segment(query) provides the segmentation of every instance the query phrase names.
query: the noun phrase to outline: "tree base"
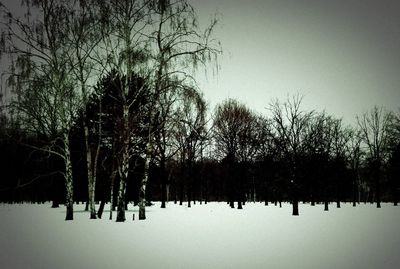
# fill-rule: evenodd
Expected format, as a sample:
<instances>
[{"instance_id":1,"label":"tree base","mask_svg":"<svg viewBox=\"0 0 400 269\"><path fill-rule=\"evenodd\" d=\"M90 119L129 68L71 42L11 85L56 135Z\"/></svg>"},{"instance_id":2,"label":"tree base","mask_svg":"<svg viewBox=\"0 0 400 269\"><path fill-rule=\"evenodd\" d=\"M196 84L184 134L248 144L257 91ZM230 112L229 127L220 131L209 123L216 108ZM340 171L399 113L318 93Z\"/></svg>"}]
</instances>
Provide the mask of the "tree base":
<instances>
[{"instance_id":1,"label":"tree base","mask_svg":"<svg viewBox=\"0 0 400 269\"><path fill-rule=\"evenodd\" d=\"M123 222L127 219L125 217L125 213L123 210L122 212L118 212L117 215L116 222Z\"/></svg>"},{"instance_id":2,"label":"tree base","mask_svg":"<svg viewBox=\"0 0 400 269\"><path fill-rule=\"evenodd\" d=\"M103 201L105 200L101 201L101 203L97 213L97 217L100 219L102 218L103 210L104 212L105 201Z\"/></svg>"},{"instance_id":3,"label":"tree base","mask_svg":"<svg viewBox=\"0 0 400 269\"><path fill-rule=\"evenodd\" d=\"M73 220L73 214L71 213L67 213L65 220L68 221Z\"/></svg>"},{"instance_id":4,"label":"tree base","mask_svg":"<svg viewBox=\"0 0 400 269\"><path fill-rule=\"evenodd\" d=\"M145 220L146 218L145 213L143 213L139 211L139 220Z\"/></svg>"}]
</instances>

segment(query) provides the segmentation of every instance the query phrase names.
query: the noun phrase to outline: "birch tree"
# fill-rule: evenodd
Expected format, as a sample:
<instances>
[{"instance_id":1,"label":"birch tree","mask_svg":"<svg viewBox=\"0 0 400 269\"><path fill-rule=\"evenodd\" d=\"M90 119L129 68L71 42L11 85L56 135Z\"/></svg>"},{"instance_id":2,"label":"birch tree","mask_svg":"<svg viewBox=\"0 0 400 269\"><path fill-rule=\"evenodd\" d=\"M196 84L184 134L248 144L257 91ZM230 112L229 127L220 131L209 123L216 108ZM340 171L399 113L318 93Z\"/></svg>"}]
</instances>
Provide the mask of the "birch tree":
<instances>
[{"instance_id":1,"label":"birch tree","mask_svg":"<svg viewBox=\"0 0 400 269\"><path fill-rule=\"evenodd\" d=\"M148 40L144 33L148 32L148 28L151 22L149 17L150 1L143 1L127 0L123 1L111 0L106 2L98 1L98 5L101 7L102 14L100 35L102 39L98 53L97 59L100 59L98 63L111 74L117 74L115 81L121 82L114 85L118 88L115 94L121 108L121 126L119 135L121 146L116 153L118 162L115 168L120 178L120 182L118 191L117 210L117 222L125 221L125 201L126 181L128 177L130 166L130 127L129 121L130 115L130 107L137 103L137 96L147 89L144 83L132 96L130 90L131 81L134 73L147 78L147 57L146 55Z\"/></svg>"},{"instance_id":2,"label":"birch tree","mask_svg":"<svg viewBox=\"0 0 400 269\"><path fill-rule=\"evenodd\" d=\"M212 37L217 20L212 20L209 26L202 32L198 26L196 13L192 6L185 0L172 1L166 0L160 0L150 2L150 8L152 26L152 30L148 35L144 34L151 42L150 48L151 50L150 55L152 71L151 82L152 80L152 91L151 98L154 107L164 92L172 91L177 83L170 84L171 81L179 81L183 86L190 82L195 84L196 82L192 75L193 69L200 65L204 66L211 61L216 61L218 54L221 52L219 42ZM150 160L154 150L154 133L149 129L145 156L144 175L141 184L139 196L140 200L139 205L139 219L145 219L145 212L146 198L145 200L146 187L149 176L149 168ZM149 120L149 125L152 126L156 121L156 109L150 109Z\"/></svg>"},{"instance_id":3,"label":"birch tree","mask_svg":"<svg viewBox=\"0 0 400 269\"><path fill-rule=\"evenodd\" d=\"M73 90L72 82L69 75L71 71L67 62L69 49L65 44L66 38L65 34L69 26L68 11L64 1L44 0L40 1L26 1L26 13L23 18L17 17L2 4L0 4L1 11L3 15L1 40L2 52L8 55L11 63L8 72L9 86L14 88L16 95L14 104L24 118L25 127L45 138L47 145L41 149L58 156L63 159L65 167L64 171L60 171L64 176L66 187L66 220L73 220L73 186L70 149L69 144L69 131L78 110L79 103Z\"/></svg>"},{"instance_id":4,"label":"birch tree","mask_svg":"<svg viewBox=\"0 0 400 269\"><path fill-rule=\"evenodd\" d=\"M94 83L104 72L104 67L98 64L94 58L99 47L101 39L100 30L100 11L94 0L75 0L68 2L69 17L70 25L67 30L66 37L66 41L70 49L68 55L68 63L71 69L71 80L75 81L74 88L81 101L81 109L82 125L84 133L86 155L86 165L88 185L88 199L91 219L96 219L95 198L95 193L97 166L100 149L100 143L97 143L97 148L93 149L91 145L88 123L87 112L87 107L89 103L89 98L93 91Z\"/></svg>"}]
</instances>

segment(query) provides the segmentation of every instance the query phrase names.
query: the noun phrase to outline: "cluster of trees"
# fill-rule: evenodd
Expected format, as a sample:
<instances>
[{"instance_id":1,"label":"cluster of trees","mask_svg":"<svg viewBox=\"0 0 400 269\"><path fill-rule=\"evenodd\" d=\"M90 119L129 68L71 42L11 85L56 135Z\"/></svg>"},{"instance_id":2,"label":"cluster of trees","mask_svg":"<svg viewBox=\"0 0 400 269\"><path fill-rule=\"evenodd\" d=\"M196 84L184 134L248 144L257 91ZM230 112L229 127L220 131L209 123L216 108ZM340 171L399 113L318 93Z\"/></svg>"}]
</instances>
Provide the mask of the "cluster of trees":
<instances>
[{"instance_id":1,"label":"cluster of trees","mask_svg":"<svg viewBox=\"0 0 400 269\"><path fill-rule=\"evenodd\" d=\"M123 122L118 111L122 107L115 102L114 95L117 88L114 76L109 76L98 85L103 95L93 97L86 110L87 114L91 154L95 157L95 175L98 180L92 195L96 197L91 205L85 157L85 132L82 126L82 114L77 120L69 134L75 202L86 202L87 208L101 202L95 216L101 217L106 203L110 201L110 220L116 207L118 214L122 214L131 200L138 205L144 196L148 203L152 200L160 200L163 208L170 199L179 204L214 201L226 201L233 209L236 201L238 210L247 202L264 201L266 206L270 202L277 204L288 200L293 206L293 215L299 215L299 201L308 202L313 206L317 203L323 203L326 212L330 202L334 201L339 209L341 202L352 202L354 207L359 202L376 202L378 209L383 201L392 201L396 206L400 195L400 115L375 107L357 118L357 127L345 126L341 120L322 112L306 111L301 108L301 97L295 96L283 101L276 100L270 103L267 116L256 114L237 100L228 99L217 106L210 121L206 120L206 105L201 95L196 91L189 89L175 107L171 102L157 114L158 121L153 127L153 148L148 165L145 156L149 129L140 127L149 123L148 113L141 112L149 101L145 96L139 97L140 102L131 107L129 122L131 139L129 146L131 154L127 179L123 180L119 166L119 152L123 146L120 133ZM29 136L18 127L7 125L7 119L3 117L2 124L7 127L8 135L2 132L1 141L3 171L17 172L1 183L8 195L1 196L5 201L16 202L27 200L38 202L52 200L55 207L63 200L62 178L56 174L64 170L59 158L35 150L42 142L36 137ZM137 77L131 89L133 94L142 86L143 80ZM145 176L151 192L141 193ZM125 189L121 191L121 183Z\"/></svg>"},{"instance_id":2,"label":"cluster of trees","mask_svg":"<svg viewBox=\"0 0 400 269\"><path fill-rule=\"evenodd\" d=\"M117 189L112 188L112 195L117 195L117 221L125 221L125 196L127 179L136 164L142 162L142 177L140 183L139 219L145 219L146 187L153 158L163 151L164 162L168 155L164 133L170 127L167 121L180 101L197 103L199 94L192 73L197 67L215 61L221 51L219 42L211 36L217 20L212 20L209 26L202 31L198 25L195 11L186 0L171 1L167 0L112 0L108 1L88 0L65 1L61 0L21 1L26 12L23 16L18 16L0 2L0 10L2 14L0 47L1 54L10 63L9 68L2 76L7 78L7 87L13 89L14 97L6 116L24 132L23 136L35 141L35 143L24 143L33 149L49 153L63 162L63 167L57 172L63 177L65 184L65 202L67 209L66 220L73 220L74 184L73 153L72 144L75 130L81 129L84 143L80 151L84 152L88 197L91 218L96 218L95 203L97 176L102 157L106 156L110 159L111 179L119 178Z\"/></svg>"},{"instance_id":3,"label":"cluster of trees","mask_svg":"<svg viewBox=\"0 0 400 269\"><path fill-rule=\"evenodd\" d=\"M219 43L212 36L217 20L213 20L203 32L198 28L194 9L184 0L134 0L84 1L40 0L25 1L26 13L23 18L17 17L4 6L0 5L3 16L1 38L1 52L11 65L3 75L7 80L7 87L13 89L13 101L2 106L0 121L0 164L7 175L0 183L1 200L9 202L32 201L39 202L53 200L53 208L64 202L67 208L66 220L73 219L73 202L86 202L91 219L101 218L106 202L110 203L110 218L116 209L116 221L125 221L125 209L131 201L139 205L139 219L145 219L145 207L153 200L160 200L164 209L167 201L191 204L196 202L227 201L230 206L241 209L248 200L279 203L291 201L294 215L299 215L299 201L324 204L327 211L330 202L334 200L339 208L341 202L376 202L379 208L381 201L393 201L397 206L400 184L400 115L377 107L357 118L357 127L344 126L342 120L323 112L307 111L302 108L301 96L292 96L285 100L273 100L264 115L257 114L237 100L229 99L218 105L212 113L207 113L207 105L192 74L199 65L215 62L221 51Z\"/></svg>"},{"instance_id":4,"label":"cluster of trees","mask_svg":"<svg viewBox=\"0 0 400 269\"><path fill-rule=\"evenodd\" d=\"M335 201L339 208L341 201L352 201L354 206L362 200L377 203L378 209L384 195L385 201L393 201L396 206L400 192L399 176L400 114L386 111L382 108L376 107L357 118L357 127L344 126L342 120L323 112L307 111L301 108L302 97L298 95L289 97L285 101L277 100L270 103L268 109L268 116L258 115L236 100L228 100L217 107L214 117L213 135L216 156L226 162L228 174L231 180L227 193L228 200L233 208L234 201L238 201L238 208L242 208L242 203L250 199L255 200L254 195L262 196L266 204L271 200L280 202L284 199L290 201L293 207L293 215L299 215L298 200L312 203L323 202L327 211L330 201Z\"/></svg>"}]
</instances>

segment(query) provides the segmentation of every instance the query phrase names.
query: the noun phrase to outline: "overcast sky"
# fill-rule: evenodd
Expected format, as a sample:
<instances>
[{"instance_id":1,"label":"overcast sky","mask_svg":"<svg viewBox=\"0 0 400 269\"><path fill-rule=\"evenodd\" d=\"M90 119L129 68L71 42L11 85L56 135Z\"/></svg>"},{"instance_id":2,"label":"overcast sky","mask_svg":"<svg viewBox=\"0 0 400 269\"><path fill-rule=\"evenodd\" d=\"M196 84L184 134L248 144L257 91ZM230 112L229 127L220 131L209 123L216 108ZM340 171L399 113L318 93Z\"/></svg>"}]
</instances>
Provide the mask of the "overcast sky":
<instances>
[{"instance_id":1,"label":"overcast sky","mask_svg":"<svg viewBox=\"0 0 400 269\"><path fill-rule=\"evenodd\" d=\"M273 98L285 98L288 94L299 93L304 95L304 107L310 109L323 110L343 118L348 123L355 123L355 115L370 109L376 104L397 111L400 105L400 1L396 0L375 1L371 0L288 0L224 0L220 1L204 0L200 1L192 0L191 2L197 10L201 21L206 21L216 11L220 14L221 22L215 34L222 42L224 54L220 62L221 69L217 77L199 75L200 84L212 106L228 97L237 98L258 112L266 112L265 108Z\"/></svg>"},{"instance_id":2,"label":"overcast sky","mask_svg":"<svg viewBox=\"0 0 400 269\"><path fill-rule=\"evenodd\" d=\"M400 103L400 0L394 0L244 0L189 0L196 9L201 23L207 22L214 13L219 13L220 23L214 35L222 42L224 53L219 62L221 68L217 76L213 76L211 72L205 77L203 72L198 73L199 83L211 107L229 97L239 99L257 112L267 113L266 108L273 98L285 99L288 94L304 94L304 107L308 109L325 110L330 113L343 118L348 123L355 123L355 114L360 114L376 105L383 106L391 110L399 110ZM5 0L6 5L19 4L18 0Z\"/></svg>"}]
</instances>

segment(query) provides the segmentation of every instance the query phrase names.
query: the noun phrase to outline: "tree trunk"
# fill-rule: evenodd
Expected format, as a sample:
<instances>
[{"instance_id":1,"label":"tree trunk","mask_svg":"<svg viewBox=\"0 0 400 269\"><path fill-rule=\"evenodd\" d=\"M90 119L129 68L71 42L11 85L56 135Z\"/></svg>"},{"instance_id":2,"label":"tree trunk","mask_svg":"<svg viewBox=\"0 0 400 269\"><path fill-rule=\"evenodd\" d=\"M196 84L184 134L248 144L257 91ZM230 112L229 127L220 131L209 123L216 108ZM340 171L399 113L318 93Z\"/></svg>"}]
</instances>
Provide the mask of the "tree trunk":
<instances>
[{"instance_id":1,"label":"tree trunk","mask_svg":"<svg viewBox=\"0 0 400 269\"><path fill-rule=\"evenodd\" d=\"M329 209L328 193L328 191L326 187L325 186L324 195L324 211L328 211Z\"/></svg>"},{"instance_id":2,"label":"tree trunk","mask_svg":"<svg viewBox=\"0 0 400 269\"><path fill-rule=\"evenodd\" d=\"M165 158L166 157L162 156L160 162L160 167L161 185L161 208L166 208L167 190L166 174L165 163Z\"/></svg>"},{"instance_id":3,"label":"tree trunk","mask_svg":"<svg viewBox=\"0 0 400 269\"><path fill-rule=\"evenodd\" d=\"M116 222L122 222L126 220L125 215L125 200L126 184L128 176L129 170L129 143L130 139L129 126L129 107L125 102L123 105L123 116L122 118L123 122L122 139L123 137L122 146L121 162L118 169L120 177L120 185L118 195L117 217ZM127 93L124 94L127 96Z\"/></svg>"},{"instance_id":4,"label":"tree trunk","mask_svg":"<svg viewBox=\"0 0 400 269\"><path fill-rule=\"evenodd\" d=\"M103 199L101 202L100 206L97 213L97 217L100 219L101 219L104 209L105 204L105 200Z\"/></svg>"},{"instance_id":5,"label":"tree trunk","mask_svg":"<svg viewBox=\"0 0 400 269\"><path fill-rule=\"evenodd\" d=\"M190 209L191 205L191 197L192 199L191 194L191 189L189 188L187 192L188 192L188 206Z\"/></svg>"},{"instance_id":6,"label":"tree trunk","mask_svg":"<svg viewBox=\"0 0 400 269\"><path fill-rule=\"evenodd\" d=\"M146 219L145 211L146 201L146 188L149 176L150 163L151 157L151 142L149 138L149 140L146 149L146 154L144 168L144 175L142 179L140 188L139 197L139 220L143 220Z\"/></svg>"},{"instance_id":7,"label":"tree trunk","mask_svg":"<svg viewBox=\"0 0 400 269\"><path fill-rule=\"evenodd\" d=\"M355 207L356 207L357 199L358 188L357 183L357 176L355 171L353 177L353 197L352 206Z\"/></svg>"},{"instance_id":8,"label":"tree trunk","mask_svg":"<svg viewBox=\"0 0 400 269\"><path fill-rule=\"evenodd\" d=\"M380 172L378 169L376 177L376 196L377 208L381 208L381 204L380 191Z\"/></svg>"},{"instance_id":9,"label":"tree trunk","mask_svg":"<svg viewBox=\"0 0 400 269\"><path fill-rule=\"evenodd\" d=\"M54 198L53 197L52 206L50 207L55 208L59 208L59 204L58 199Z\"/></svg>"},{"instance_id":10,"label":"tree trunk","mask_svg":"<svg viewBox=\"0 0 400 269\"><path fill-rule=\"evenodd\" d=\"M184 192L183 188L184 189L182 181L184 179L180 179L181 181L180 185L179 198L179 205L183 205Z\"/></svg>"},{"instance_id":11,"label":"tree trunk","mask_svg":"<svg viewBox=\"0 0 400 269\"><path fill-rule=\"evenodd\" d=\"M178 196L177 191L177 187L176 178L174 178L173 185L173 192L174 200L174 204L177 204Z\"/></svg>"},{"instance_id":12,"label":"tree trunk","mask_svg":"<svg viewBox=\"0 0 400 269\"><path fill-rule=\"evenodd\" d=\"M199 189L200 187L199 192L199 201L200 205L202 205L203 197L203 185L202 172L200 171L199 184L200 186Z\"/></svg>"},{"instance_id":13,"label":"tree trunk","mask_svg":"<svg viewBox=\"0 0 400 269\"><path fill-rule=\"evenodd\" d=\"M293 201L293 210L292 214L293 216L297 216L299 215L298 202L297 198L296 197Z\"/></svg>"},{"instance_id":14,"label":"tree trunk","mask_svg":"<svg viewBox=\"0 0 400 269\"><path fill-rule=\"evenodd\" d=\"M68 133L64 133L64 148L65 153L64 155L65 169L65 173L66 195L66 216L65 220L73 220L73 186L72 169L70 152L69 139Z\"/></svg>"},{"instance_id":15,"label":"tree trunk","mask_svg":"<svg viewBox=\"0 0 400 269\"><path fill-rule=\"evenodd\" d=\"M86 165L88 184L88 199L90 211L90 219L96 219L95 198L95 180L93 171L94 167L93 168L91 149L89 143L89 129L86 122L86 113L83 113L83 126L85 139L86 155Z\"/></svg>"},{"instance_id":16,"label":"tree trunk","mask_svg":"<svg viewBox=\"0 0 400 269\"><path fill-rule=\"evenodd\" d=\"M299 211L298 204L299 204L298 197L297 183L293 180L292 182L292 186L293 194L292 192L293 197L292 206L293 207L292 214L293 216L297 216L299 215Z\"/></svg>"},{"instance_id":17,"label":"tree trunk","mask_svg":"<svg viewBox=\"0 0 400 269\"><path fill-rule=\"evenodd\" d=\"M179 180L179 205L183 206L184 194L184 179L185 175L184 162L181 162L181 174Z\"/></svg>"},{"instance_id":18,"label":"tree trunk","mask_svg":"<svg viewBox=\"0 0 400 269\"><path fill-rule=\"evenodd\" d=\"M204 203L207 204L208 202L209 195L208 192L208 182L206 177L205 182L204 197Z\"/></svg>"},{"instance_id":19,"label":"tree trunk","mask_svg":"<svg viewBox=\"0 0 400 269\"><path fill-rule=\"evenodd\" d=\"M120 179L120 183L119 187L117 205L117 215L116 222L123 222L126 220L125 215L125 178L121 177Z\"/></svg>"},{"instance_id":20,"label":"tree trunk","mask_svg":"<svg viewBox=\"0 0 400 269\"><path fill-rule=\"evenodd\" d=\"M59 206L59 184L57 178L56 179L54 175L52 177L51 175L52 193L52 208L58 208ZM49 158L49 165L50 167L54 167L54 165L53 158Z\"/></svg>"},{"instance_id":21,"label":"tree trunk","mask_svg":"<svg viewBox=\"0 0 400 269\"><path fill-rule=\"evenodd\" d=\"M115 209L114 196L114 188L115 180L117 173L115 170L115 168L113 164L112 166L112 170L113 170L111 174L110 192L110 216L109 218L111 221L112 217L112 211L116 210Z\"/></svg>"},{"instance_id":22,"label":"tree trunk","mask_svg":"<svg viewBox=\"0 0 400 269\"><path fill-rule=\"evenodd\" d=\"M336 189L336 202L337 208L340 208L341 207L340 202L340 184L341 186L340 182L341 184L340 180L337 184ZM339 177L340 179L340 175L339 173Z\"/></svg>"},{"instance_id":23,"label":"tree trunk","mask_svg":"<svg viewBox=\"0 0 400 269\"><path fill-rule=\"evenodd\" d=\"M188 202L188 206L190 209L191 205L193 192L193 173L192 160L190 156L189 156L187 160L186 169L187 169L186 174L187 190Z\"/></svg>"},{"instance_id":24,"label":"tree trunk","mask_svg":"<svg viewBox=\"0 0 400 269\"><path fill-rule=\"evenodd\" d=\"M117 205L117 216L116 221L119 222L123 222L126 220L125 215L125 211L126 207L125 202L126 186L126 182L129 170L129 160L127 154L126 155L127 159L123 158L122 171L120 174L120 181L118 194Z\"/></svg>"},{"instance_id":25,"label":"tree trunk","mask_svg":"<svg viewBox=\"0 0 400 269\"><path fill-rule=\"evenodd\" d=\"M314 193L312 190L311 195L310 199L311 197L311 206L315 206L315 200Z\"/></svg>"}]
</instances>

